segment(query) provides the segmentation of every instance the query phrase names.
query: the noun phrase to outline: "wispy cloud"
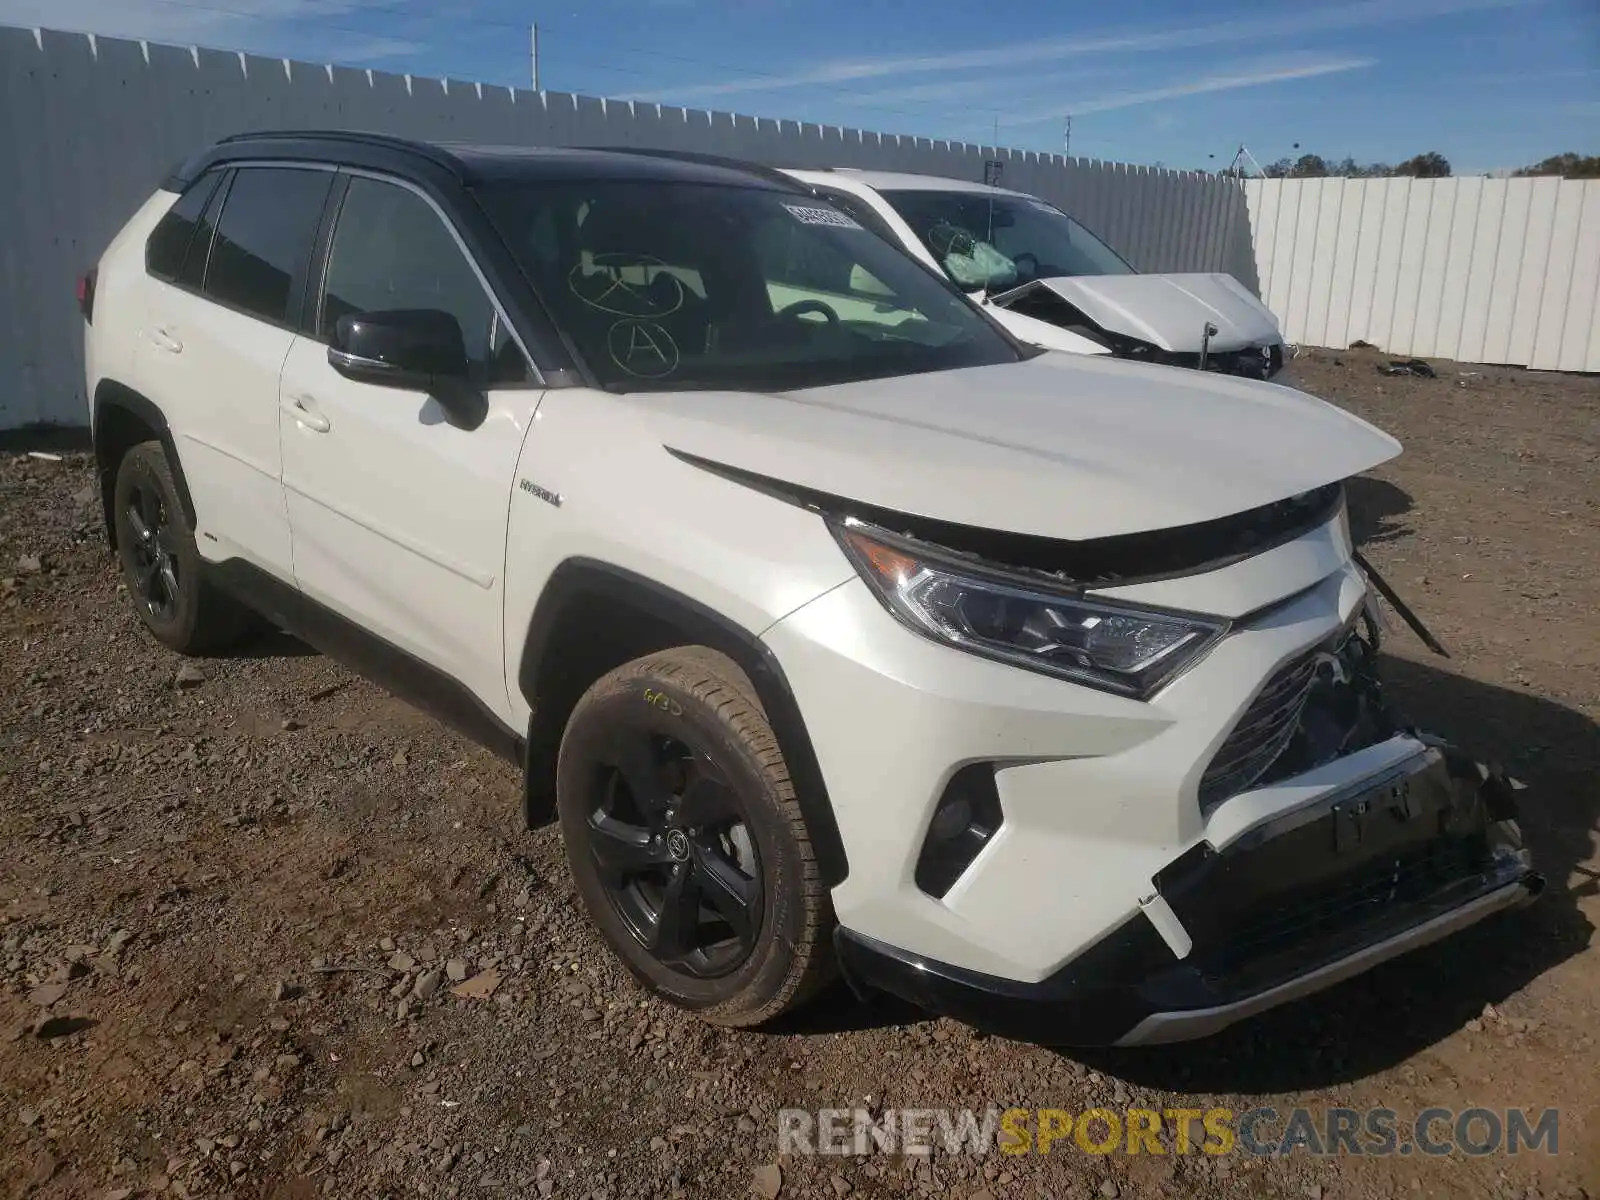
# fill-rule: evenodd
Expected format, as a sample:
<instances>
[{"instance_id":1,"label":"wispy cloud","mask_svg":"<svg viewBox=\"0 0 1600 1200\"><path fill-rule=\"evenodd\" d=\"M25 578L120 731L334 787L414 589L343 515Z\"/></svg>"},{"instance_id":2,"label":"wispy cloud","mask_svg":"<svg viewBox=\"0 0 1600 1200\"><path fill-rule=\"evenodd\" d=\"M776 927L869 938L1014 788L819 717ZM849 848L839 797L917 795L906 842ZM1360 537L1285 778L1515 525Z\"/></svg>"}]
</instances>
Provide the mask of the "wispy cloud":
<instances>
[{"instance_id":1,"label":"wispy cloud","mask_svg":"<svg viewBox=\"0 0 1600 1200\"><path fill-rule=\"evenodd\" d=\"M1071 113L1075 116L1116 110L1185 97L1240 89L1340 73L1372 66L1378 60L1371 58L1339 58L1253 68L1237 68L1158 88L1118 92L1095 97L1063 100L1046 108L1008 115L1003 122L1008 125L1021 125L1048 120L1060 121L1062 113Z\"/></svg>"},{"instance_id":2,"label":"wispy cloud","mask_svg":"<svg viewBox=\"0 0 1600 1200\"><path fill-rule=\"evenodd\" d=\"M223 0L226 9L208 7L200 0L170 3L157 0L0 0L0 24L32 26L181 44L199 44L266 53L282 53L296 22L334 21L360 16L364 10L388 7L382 0ZM398 37L374 35L366 38L349 28L327 56L345 62L365 62L420 52L427 46Z\"/></svg>"},{"instance_id":3,"label":"wispy cloud","mask_svg":"<svg viewBox=\"0 0 1600 1200\"><path fill-rule=\"evenodd\" d=\"M403 39L378 36L367 38L344 36L339 41L328 43L320 56L341 63L362 63L417 54L429 49L427 44Z\"/></svg>"},{"instance_id":4,"label":"wispy cloud","mask_svg":"<svg viewBox=\"0 0 1600 1200\"><path fill-rule=\"evenodd\" d=\"M975 78L939 81L896 87L851 92L851 98L858 102L894 103L950 101L955 102L977 101L986 96L1017 96L1018 80L1003 74L990 74ZM1079 86L1126 77L1126 71L1101 69L1043 74L1029 74L1025 82L1029 91L1036 94L1042 89L1064 85Z\"/></svg>"},{"instance_id":5,"label":"wispy cloud","mask_svg":"<svg viewBox=\"0 0 1600 1200\"><path fill-rule=\"evenodd\" d=\"M1535 6L1543 0L1359 0L1353 4L1266 16L1235 17L1207 24L1081 37L1043 39L942 54L832 61L786 74L753 74L721 82L688 85L653 98L681 100L859 81L941 71L1005 69L1093 54L1145 53L1223 44L1255 45L1303 35L1344 31L1433 19L1474 11Z\"/></svg>"}]
</instances>

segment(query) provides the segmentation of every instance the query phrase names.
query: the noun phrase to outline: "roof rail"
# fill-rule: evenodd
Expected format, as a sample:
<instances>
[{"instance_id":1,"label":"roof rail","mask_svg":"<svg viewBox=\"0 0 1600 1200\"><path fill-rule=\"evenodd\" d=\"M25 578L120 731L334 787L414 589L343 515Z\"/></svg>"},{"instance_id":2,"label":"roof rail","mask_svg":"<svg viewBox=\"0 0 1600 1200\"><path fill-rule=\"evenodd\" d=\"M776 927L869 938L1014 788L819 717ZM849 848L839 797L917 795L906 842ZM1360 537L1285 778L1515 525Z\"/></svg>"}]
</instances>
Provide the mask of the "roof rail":
<instances>
[{"instance_id":1,"label":"roof rail","mask_svg":"<svg viewBox=\"0 0 1600 1200\"><path fill-rule=\"evenodd\" d=\"M775 168L745 160L702 152L630 146L587 146L575 148L587 151L628 154L719 167L752 175L791 190L803 190L799 182Z\"/></svg>"},{"instance_id":2,"label":"roof rail","mask_svg":"<svg viewBox=\"0 0 1600 1200\"><path fill-rule=\"evenodd\" d=\"M457 174L461 173L462 165L458 159L435 144L397 136L360 130L268 130L252 131L230 135L220 139L217 144L233 144L262 140L305 140L364 144L409 152L425 158Z\"/></svg>"}]
</instances>

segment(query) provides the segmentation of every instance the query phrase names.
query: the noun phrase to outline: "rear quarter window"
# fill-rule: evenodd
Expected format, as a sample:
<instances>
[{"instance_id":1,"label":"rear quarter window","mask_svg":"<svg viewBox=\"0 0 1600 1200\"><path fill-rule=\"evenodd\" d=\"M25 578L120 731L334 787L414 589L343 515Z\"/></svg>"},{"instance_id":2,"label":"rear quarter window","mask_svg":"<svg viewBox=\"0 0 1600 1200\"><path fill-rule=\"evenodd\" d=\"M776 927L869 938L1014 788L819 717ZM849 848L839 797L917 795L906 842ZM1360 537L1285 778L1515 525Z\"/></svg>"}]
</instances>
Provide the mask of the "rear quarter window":
<instances>
[{"instance_id":1,"label":"rear quarter window","mask_svg":"<svg viewBox=\"0 0 1600 1200\"><path fill-rule=\"evenodd\" d=\"M214 190L197 224L180 272L175 281L178 285L197 292L202 289L209 258L214 241L214 234L220 209L229 190L228 180L225 176L222 181Z\"/></svg>"},{"instance_id":2,"label":"rear quarter window","mask_svg":"<svg viewBox=\"0 0 1600 1200\"><path fill-rule=\"evenodd\" d=\"M182 269L185 258L207 204L222 176L222 171L212 171L203 176L190 186L161 219L147 240L145 251L146 271L155 277L171 281L177 279Z\"/></svg>"}]
</instances>

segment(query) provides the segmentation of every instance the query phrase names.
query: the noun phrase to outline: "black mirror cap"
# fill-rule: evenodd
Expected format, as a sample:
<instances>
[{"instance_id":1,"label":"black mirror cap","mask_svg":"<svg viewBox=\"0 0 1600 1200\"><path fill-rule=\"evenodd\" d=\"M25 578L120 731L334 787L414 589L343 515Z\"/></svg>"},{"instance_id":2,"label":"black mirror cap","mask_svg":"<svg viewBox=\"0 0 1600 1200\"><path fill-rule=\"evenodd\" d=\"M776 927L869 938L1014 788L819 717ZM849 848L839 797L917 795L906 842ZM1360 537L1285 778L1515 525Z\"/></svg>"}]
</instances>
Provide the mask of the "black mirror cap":
<instances>
[{"instance_id":1,"label":"black mirror cap","mask_svg":"<svg viewBox=\"0 0 1600 1200\"><path fill-rule=\"evenodd\" d=\"M433 309L396 309L347 314L336 321L328 354L330 364L351 379L394 387L423 390L465 382L470 374L463 333L453 314Z\"/></svg>"}]
</instances>

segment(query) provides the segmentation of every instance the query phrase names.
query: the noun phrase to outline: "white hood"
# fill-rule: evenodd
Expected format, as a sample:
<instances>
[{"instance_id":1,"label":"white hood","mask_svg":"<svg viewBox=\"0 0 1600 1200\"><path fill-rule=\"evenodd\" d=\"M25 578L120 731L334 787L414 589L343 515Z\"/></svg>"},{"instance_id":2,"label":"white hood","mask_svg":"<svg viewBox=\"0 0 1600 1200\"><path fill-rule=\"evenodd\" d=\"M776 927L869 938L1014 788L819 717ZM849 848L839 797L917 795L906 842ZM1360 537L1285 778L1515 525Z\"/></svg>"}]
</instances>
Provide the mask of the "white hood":
<instances>
[{"instance_id":1,"label":"white hood","mask_svg":"<svg viewBox=\"0 0 1600 1200\"><path fill-rule=\"evenodd\" d=\"M1399 444L1376 428L1322 401L1278 385L1105 358L1044 354L1021 363L899 377L771 395L715 392L643 393L628 396L667 447L700 458L879 507L994 530L1082 540L1192 524L1249 510L1364 471L1397 455Z\"/></svg>"},{"instance_id":2,"label":"white hood","mask_svg":"<svg viewBox=\"0 0 1600 1200\"><path fill-rule=\"evenodd\" d=\"M1058 277L1035 281L993 298L1000 308L1040 287L1061 297L1106 331L1135 338L1170 352L1198 354L1207 322L1217 327L1209 347L1212 352L1226 352L1283 341L1275 316L1230 274L1151 274Z\"/></svg>"},{"instance_id":3,"label":"white hood","mask_svg":"<svg viewBox=\"0 0 1600 1200\"><path fill-rule=\"evenodd\" d=\"M1053 325L1045 321L992 304L980 294L973 297L974 302L987 311L1017 339L1046 349L1091 356L1110 355L1110 348L1059 326Z\"/></svg>"}]
</instances>

